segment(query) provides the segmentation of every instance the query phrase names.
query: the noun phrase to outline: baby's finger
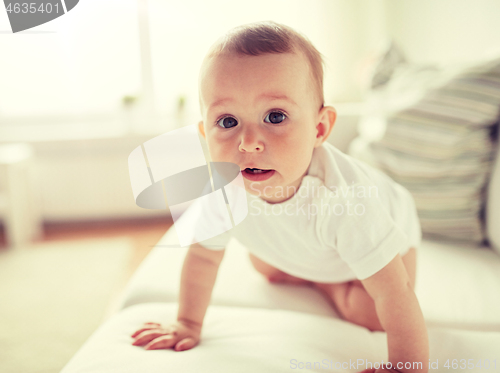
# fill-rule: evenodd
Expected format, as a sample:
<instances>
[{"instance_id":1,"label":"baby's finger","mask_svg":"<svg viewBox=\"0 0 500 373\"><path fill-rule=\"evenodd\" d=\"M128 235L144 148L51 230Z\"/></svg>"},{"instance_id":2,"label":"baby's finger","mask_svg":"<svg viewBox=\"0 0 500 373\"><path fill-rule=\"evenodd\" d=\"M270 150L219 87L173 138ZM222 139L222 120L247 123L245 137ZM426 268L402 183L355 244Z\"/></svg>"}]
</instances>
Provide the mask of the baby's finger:
<instances>
[{"instance_id":1,"label":"baby's finger","mask_svg":"<svg viewBox=\"0 0 500 373\"><path fill-rule=\"evenodd\" d=\"M175 336L171 335L165 335L159 337L155 339L145 346L146 351L147 350L162 349L167 349L172 347L176 342L177 341Z\"/></svg>"},{"instance_id":2,"label":"baby's finger","mask_svg":"<svg viewBox=\"0 0 500 373\"><path fill-rule=\"evenodd\" d=\"M148 327L144 327L138 330L131 335L132 338L135 338L140 334L146 331L153 330L151 329L155 329L158 327L152 326Z\"/></svg>"},{"instance_id":3,"label":"baby's finger","mask_svg":"<svg viewBox=\"0 0 500 373\"><path fill-rule=\"evenodd\" d=\"M133 333L131 336L133 338L145 331L152 330L157 330L163 332L163 334L166 334L171 332L172 328L171 326L168 326L164 328L161 327L161 324L155 323L145 323L146 326Z\"/></svg>"},{"instance_id":4,"label":"baby's finger","mask_svg":"<svg viewBox=\"0 0 500 373\"><path fill-rule=\"evenodd\" d=\"M196 341L193 338L189 337L182 340L175 345L175 351L180 351L187 350L192 348L196 345Z\"/></svg>"},{"instance_id":5,"label":"baby's finger","mask_svg":"<svg viewBox=\"0 0 500 373\"><path fill-rule=\"evenodd\" d=\"M150 330L152 331L146 331L137 336L135 341L132 344L136 346L141 346L146 344L158 337L165 335L163 332L155 330Z\"/></svg>"},{"instance_id":6,"label":"baby's finger","mask_svg":"<svg viewBox=\"0 0 500 373\"><path fill-rule=\"evenodd\" d=\"M161 324L154 322L145 322L143 325L143 327L132 334L131 337L133 338L142 332L146 330L151 330L149 329L157 328L161 326Z\"/></svg>"}]
</instances>

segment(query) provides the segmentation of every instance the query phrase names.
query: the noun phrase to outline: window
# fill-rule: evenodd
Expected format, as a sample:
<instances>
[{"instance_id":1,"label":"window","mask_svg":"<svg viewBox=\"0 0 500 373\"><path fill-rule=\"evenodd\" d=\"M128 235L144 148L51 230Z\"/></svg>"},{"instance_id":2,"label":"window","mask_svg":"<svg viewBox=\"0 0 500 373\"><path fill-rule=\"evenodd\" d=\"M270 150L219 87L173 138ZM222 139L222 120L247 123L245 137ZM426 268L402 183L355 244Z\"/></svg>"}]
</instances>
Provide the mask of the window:
<instances>
[{"instance_id":1,"label":"window","mask_svg":"<svg viewBox=\"0 0 500 373\"><path fill-rule=\"evenodd\" d=\"M86 0L79 2L76 7L65 15L38 27L15 34L11 34L6 11L0 7L0 123L7 123L21 119L34 120L40 123L51 121L69 121L85 118L103 118L115 115L122 104L123 95L132 95L139 91L141 86L141 72L137 9L136 0Z\"/></svg>"}]
</instances>

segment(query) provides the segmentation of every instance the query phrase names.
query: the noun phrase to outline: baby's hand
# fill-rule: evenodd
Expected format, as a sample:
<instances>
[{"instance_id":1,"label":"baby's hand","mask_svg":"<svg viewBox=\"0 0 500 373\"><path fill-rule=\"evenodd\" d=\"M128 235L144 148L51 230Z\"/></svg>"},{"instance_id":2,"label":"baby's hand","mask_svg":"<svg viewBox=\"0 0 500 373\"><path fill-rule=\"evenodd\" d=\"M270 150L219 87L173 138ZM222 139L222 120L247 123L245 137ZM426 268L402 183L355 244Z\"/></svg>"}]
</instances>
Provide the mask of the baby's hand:
<instances>
[{"instance_id":1,"label":"baby's hand","mask_svg":"<svg viewBox=\"0 0 500 373\"><path fill-rule=\"evenodd\" d=\"M131 338L135 338L135 340L132 344L136 346L141 346L145 345L145 349L149 350L158 349L168 349L173 347L175 351L181 351L191 349L199 343L201 330L201 326L182 321L178 321L166 327L162 327L159 323L145 323L143 327L132 334Z\"/></svg>"}]
</instances>

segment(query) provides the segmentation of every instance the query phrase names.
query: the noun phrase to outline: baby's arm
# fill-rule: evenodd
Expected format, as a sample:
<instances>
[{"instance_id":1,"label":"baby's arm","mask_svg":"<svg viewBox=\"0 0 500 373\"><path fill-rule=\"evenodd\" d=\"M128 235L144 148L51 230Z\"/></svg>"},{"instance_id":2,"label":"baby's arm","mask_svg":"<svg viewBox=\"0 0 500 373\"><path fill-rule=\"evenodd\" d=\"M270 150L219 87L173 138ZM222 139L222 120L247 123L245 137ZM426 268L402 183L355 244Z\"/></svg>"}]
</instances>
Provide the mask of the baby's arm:
<instances>
[{"instance_id":1,"label":"baby's arm","mask_svg":"<svg viewBox=\"0 0 500 373\"><path fill-rule=\"evenodd\" d=\"M398 255L381 270L367 279L362 280L364 287L374 300L377 314L381 324L387 334L389 355L389 361L396 370L390 371L413 372L427 372L429 349L426 325L417 299L412 287L400 255ZM409 362L413 368L408 368L403 365ZM417 369L417 363L421 363L421 369Z\"/></svg>"},{"instance_id":2,"label":"baby's arm","mask_svg":"<svg viewBox=\"0 0 500 373\"><path fill-rule=\"evenodd\" d=\"M177 351L189 349L198 344L204 317L209 304L218 269L224 255L225 250L209 250L198 244L193 244L189 249L184 261L181 277L177 322L163 329L159 324L147 323L132 335L135 340L134 345L146 345L147 349L173 348Z\"/></svg>"}]
</instances>

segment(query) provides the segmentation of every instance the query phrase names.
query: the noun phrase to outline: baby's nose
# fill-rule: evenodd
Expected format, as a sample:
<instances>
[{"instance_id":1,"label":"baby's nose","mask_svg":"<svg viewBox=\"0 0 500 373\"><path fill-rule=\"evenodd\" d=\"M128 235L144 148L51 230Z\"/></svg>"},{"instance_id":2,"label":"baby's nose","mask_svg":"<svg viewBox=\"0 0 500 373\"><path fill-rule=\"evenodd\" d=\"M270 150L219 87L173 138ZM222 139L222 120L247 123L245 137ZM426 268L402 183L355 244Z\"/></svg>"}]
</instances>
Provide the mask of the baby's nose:
<instances>
[{"instance_id":1,"label":"baby's nose","mask_svg":"<svg viewBox=\"0 0 500 373\"><path fill-rule=\"evenodd\" d=\"M248 130L243 132L240 139L239 150L242 152L262 152L264 149L264 144L258 133Z\"/></svg>"}]
</instances>

